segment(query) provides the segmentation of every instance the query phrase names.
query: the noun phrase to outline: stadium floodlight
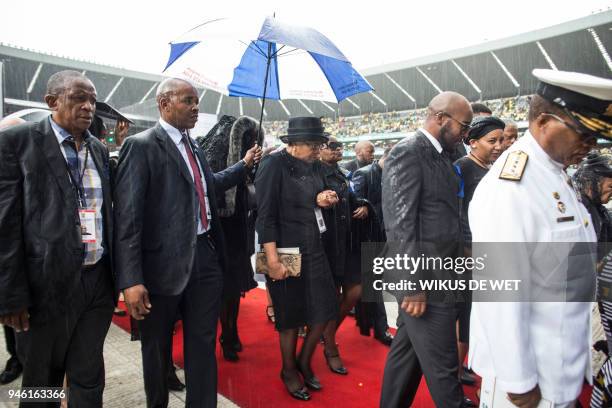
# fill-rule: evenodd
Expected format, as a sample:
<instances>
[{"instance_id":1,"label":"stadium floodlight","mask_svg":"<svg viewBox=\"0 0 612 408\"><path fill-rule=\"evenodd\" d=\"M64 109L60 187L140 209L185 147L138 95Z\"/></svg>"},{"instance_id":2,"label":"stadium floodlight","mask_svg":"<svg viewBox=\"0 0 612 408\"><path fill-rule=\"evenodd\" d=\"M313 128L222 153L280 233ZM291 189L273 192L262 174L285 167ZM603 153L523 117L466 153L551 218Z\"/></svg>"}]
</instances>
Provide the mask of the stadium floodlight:
<instances>
[{"instance_id":1,"label":"stadium floodlight","mask_svg":"<svg viewBox=\"0 0 612 408\"><path fill-rule=\"evenodd\" d=\"M27 89L27 94L30 94L32 91L39 76L43 66L43 63L39 63L39 64L33 76Z\"/></svg>"},{"instance_id":2,"label":"stadium floodlight","mask_svg":"<svg viewBox=\"0 0 612 408\"><path fill-rule=\"evenodd\" d=\"M139 102L139 104L142 104L148 97L158 85L160 83L156 82L151 86L151 87L145 94Z\"/></svg>"},{"instance_id":3,"label":"stadium floodlight","mask_svg":"<svg viewBox=\"0 0 612 408\"><path fill-rule=\"evenodd\" d=\"M520 85L515 78L506 67L498 57L492 50L490 53L495 60L513 84L517 89L520 89Z\"/></svg>"},{"instance_id":4,"label":"stadium floodlight","mask_svg":"<svg viewBox=\"0 0 612 408\"><path fill-rule=\"evenodd\" d=\"M550 68L554 70L558 70L558 69L547 52L543 46L540 41L536 41L536 44L547 62L549 64Z\"/></svg>"},{"instance_id":5,"label":"stadium floodlight","mask_svg":"<svg viewBox=\"0 0 612 408\"><path fill-rule=\"evenodd\" d=\"M608 53L601 40L597 33L593 28L588 28L590 29L587 29L593 38L599 51L606 62L610 71L612 71L612 61L609 54Z\"/></svg>"},{"instance_id":6,"label":"stadium floodlight","mask_svg":"<svg viewBox=\"0 0 612 408\"><path fill-rule=\"evenodd\" d=\"M297 99L297 100L309 113L309 114L313 115L313 111L300 99Z\"/></svg>"},{"instance_id":7,"label":"stadium floodlight","mask_svg":"<svg viewBox=\"0 0 612 408\"><path fill-rule=\"evenodd\" d=\"M240 116L243 116L244 115L243 110L243 104L242 97L240 97L238 98L239 102L239 112Z\"/></svg>"},{"instance_id":8,"label":"stadium floodlight","mask_svg":"<svg viewBox=\"0 0 612 408\"><path fill-rule=\"evenodd\" d=\"M442 93L443 92L432 79L423 72L419 67L415 67L418 72L435 88L438 92L438 93Z\"/></svg>"},{"instance_id":9,"label":"stadium floodlight","mask_svg":"<svg viewBox=\"0 0 612 408\"><path fill-rule=\"evenodd\" d=\"M291 113L290 112L282 101L282 100L279 99L278 101L281 106L288 116L291 116Z\"/></svg>"},{"instance_id":10,"label":"stadium floodlight","mask_svg":"<svg viewBox=\"0 0 612 408\"><path fill-rule=\"evenodd\" d=\"M451 62L462 75L468 82L476 91L479 95L479 99L482 99L482 91L468 75L458 64L454 59L451 59Z\"/></svg>"},{"instance_id":11,"label":"stadium floodlight","mask_svg":"<svg viewBox=\"0 0 612 408\"><path fill-rule=\"evenodd\" d=\"M124 79L124 77L120 77L119 79L111 90L103 102L108 103L118 88L120 86Z\"/></svg>"},{"instance_id":12,"label":"stadium floodlight","mask_svg":"<svg viewBox=\"0 0 612 408\"><path fill-rule=\"evenodd\" d=\"M216 115L218 116L221 110L222 103L223 99L223 94L220 93L219 96L219 98L216 110Z\"/></svg>"}]
</instances>

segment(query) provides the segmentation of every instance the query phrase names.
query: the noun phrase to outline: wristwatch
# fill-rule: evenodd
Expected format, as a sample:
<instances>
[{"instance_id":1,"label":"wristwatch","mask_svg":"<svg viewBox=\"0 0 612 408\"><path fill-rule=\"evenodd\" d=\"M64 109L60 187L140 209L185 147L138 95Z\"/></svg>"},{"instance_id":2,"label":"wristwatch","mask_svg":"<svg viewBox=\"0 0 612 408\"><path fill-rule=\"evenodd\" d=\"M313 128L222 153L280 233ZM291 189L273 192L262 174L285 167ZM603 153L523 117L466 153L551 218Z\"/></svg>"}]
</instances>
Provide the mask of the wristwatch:
<instances>
[{"instance_id":1,"label":"wristwatch","mask_svg":"<svg viewBox=\"0 0 612 408\"><path fill-rule=\"evenodd\" d=\"M245 159L241 159L240 161L244 164L244 166L248 168L249 167Z\"/></svg>"}]
</instances>

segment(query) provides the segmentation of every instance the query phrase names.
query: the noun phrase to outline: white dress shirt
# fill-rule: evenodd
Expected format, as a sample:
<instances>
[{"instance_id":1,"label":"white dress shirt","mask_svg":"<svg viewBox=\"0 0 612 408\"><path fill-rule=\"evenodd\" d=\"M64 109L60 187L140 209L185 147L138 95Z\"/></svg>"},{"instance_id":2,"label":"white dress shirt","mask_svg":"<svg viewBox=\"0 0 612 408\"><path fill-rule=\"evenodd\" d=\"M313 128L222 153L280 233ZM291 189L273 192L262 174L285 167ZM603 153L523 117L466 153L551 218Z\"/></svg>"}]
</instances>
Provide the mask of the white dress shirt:
<instances>
[{"instance_id":1,"label":"white dress shirt","mask_svg":"<svg viewBox=\"0 0 612 408\"><path fill-rule=\"evenodd\" d=\"M428 139L439 153L441 154L443 150L443 149L439 141L434 137L426 130L423 128L419 128L418 131L422 132Z\"/></svg>"}]
</instances>

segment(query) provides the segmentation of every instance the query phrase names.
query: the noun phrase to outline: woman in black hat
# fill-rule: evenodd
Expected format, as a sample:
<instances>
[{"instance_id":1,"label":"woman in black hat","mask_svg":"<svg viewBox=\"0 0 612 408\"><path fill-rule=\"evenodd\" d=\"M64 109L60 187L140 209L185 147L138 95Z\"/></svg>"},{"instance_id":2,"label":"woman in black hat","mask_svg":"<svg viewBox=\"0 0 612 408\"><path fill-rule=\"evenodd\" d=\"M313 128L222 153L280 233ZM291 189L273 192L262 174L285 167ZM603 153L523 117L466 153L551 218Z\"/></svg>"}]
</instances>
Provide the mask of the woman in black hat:
<instances>
[{"instance_id":1,"label":"woman in black hat","mask_svg":"<svg viewBox=\"0 0 612 408\"><path fill-rule=\"evenodd\" d=\"M256 190L258 209L256 228L260 242L263 246L268 263L269 274L266 278L274 306L276 328L279 332L282 361L281 377L289 393L296 399L309 400L310 396L304 385L313 390L321 390L321 384L312 371L310 361L327 323L337 318L338 308L333 280L322 244L321 235L325 228L319 221L322 217L320 209L335 205L339 199L333 191L325 190L323 181L315 170L313 164L319 157L320 147L329 140L318 117L299 117L289 119L288 134L280 138L287 144L286 149L266 156L262 161L256 176ZM287 277L287 268L279 262L277 248L291 248L298 247L302 258L300 277ZM308 333L297 356L298 328L308 325Z\"/></svg>"},{"instance_id":2,"label":"woman in black hat","mask_svg":"<svg viewBox=\"0 0 612 408\"><path fill-rule=\"evenodd\" d=\"M463 183L463 190L464 194L461 209L461 219L466 256L471 256L471 246L472 238L468 220L468 211L469 205L478 184L486 174L491 166L502 152L503 135L505 124L501 119L493 116L481 116L474 119L466 136L464 142L470 146L470 153L454 162L459 170ZM463 370L463 362L468 352L469 336L469 320L471 309L471 294L469 290L465 295L465 301L457 304L458 312L458 342L459 376L461 383L472 386L475 382L475 378ZM465 276L466 280L471 277Z\"/></svg>"}]
</instances>

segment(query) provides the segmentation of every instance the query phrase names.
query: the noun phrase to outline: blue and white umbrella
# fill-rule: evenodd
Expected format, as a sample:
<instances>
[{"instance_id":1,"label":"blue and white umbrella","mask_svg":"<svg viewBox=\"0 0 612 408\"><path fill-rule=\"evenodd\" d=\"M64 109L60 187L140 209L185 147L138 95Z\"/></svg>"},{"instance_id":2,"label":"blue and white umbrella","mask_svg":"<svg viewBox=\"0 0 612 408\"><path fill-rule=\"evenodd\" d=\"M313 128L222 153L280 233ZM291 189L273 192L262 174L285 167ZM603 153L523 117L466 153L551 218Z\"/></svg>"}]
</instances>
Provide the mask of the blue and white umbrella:
<instances>
[{"instance_id":1,"label":"blue and white umbrella","mask_svg":"<svg viewBox=\"0 0 612 408\"><path fill-rule=\"evenodd\" d=\"M341 51L325 36L312 28L289 25L281 22L272 17L267 17L264 21L253 19L221 19L209 21L190 30L171 43L170 56L164 71L166 75L183 77L202 87L235 97L249 97L267 99L300 99L326 101L337 103L355 94L371 91L372 87L354 68Z\"/></svg>"}]
</instances>

